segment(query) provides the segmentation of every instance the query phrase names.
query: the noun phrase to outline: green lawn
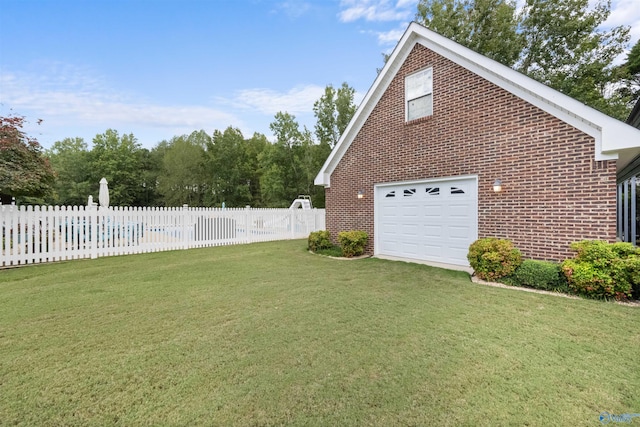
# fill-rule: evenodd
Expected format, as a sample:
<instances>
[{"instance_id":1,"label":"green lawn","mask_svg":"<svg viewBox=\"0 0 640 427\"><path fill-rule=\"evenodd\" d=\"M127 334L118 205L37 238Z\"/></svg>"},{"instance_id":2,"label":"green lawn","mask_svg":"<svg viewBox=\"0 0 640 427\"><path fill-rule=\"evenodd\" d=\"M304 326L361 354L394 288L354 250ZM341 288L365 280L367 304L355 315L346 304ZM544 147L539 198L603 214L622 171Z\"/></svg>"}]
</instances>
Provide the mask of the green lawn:
<instances>
[{"instance_id":1,"label":"green lawn","mask_svg":"<svg viewBox=\"0 0 640 427\"><path fill-rule=\"evenodd\" d=\"M56 426L69 425L180 425L319 425L452 425L599 425L599 413L640 413L640 309L598 301L569 299L472 284L467 274L405 263L373 259L345 261L308 254L302 240L74 261L0 271L0 425Z\"/></svg>"}]
</instances>

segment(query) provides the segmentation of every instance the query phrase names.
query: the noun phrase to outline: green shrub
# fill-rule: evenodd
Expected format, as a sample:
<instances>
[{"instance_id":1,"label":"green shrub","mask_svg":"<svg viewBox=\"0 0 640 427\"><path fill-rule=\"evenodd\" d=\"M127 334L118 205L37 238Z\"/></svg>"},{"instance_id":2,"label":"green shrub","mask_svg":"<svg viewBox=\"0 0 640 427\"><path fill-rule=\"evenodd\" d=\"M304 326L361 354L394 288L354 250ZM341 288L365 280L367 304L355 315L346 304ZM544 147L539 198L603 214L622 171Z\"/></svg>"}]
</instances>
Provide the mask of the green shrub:
<instances>
[{"instance_id":1,"label":"green shrub","mask_svg":"<svg viewBox=\"0 0 640 427\"><path fill-rule=\"evenodd\" d=\"M613 245L605 241L589 240L585 240L577 242L571 243L570 248L577 253L575 259L584 262L589 262L595 265L602 266L606 266L613 259L618 257L617 253L613 250Z\"/></svg>"},{"instance_id":2,"label":"green shrub","mask_svg":"<svg viewBox=\"0 0 640 427\"><path fill-rule=\"evenodd\" d=\"M640 282L640 257L637 249L629 243L618 243L612 244L602 241L592 241L587 240L571 243L571 249L576 252L575 258L567 260L562 263L562 271L567 278L570 289L577 294L593 298L614 298L620 300L626 299L638 291Z\"/></svg>"},{"instance_id":3,"label":"green shrub","mask_svg":"<svg viewBox=\"0 0 640 427\"><path fill-rule=\"evenodd\" d=\"M617 242L610 245L612 250L621 258L626 258L632 255L640 255L640 252L638 248L633 246L631 243L625 242Z\"/></svg>"},{"instance_id":4,"label":"green shrub","mask_svg":"<svg viewBox=\"0 0 640 427\"><path fill-rule=\"evenodd\" d=\"M640 299L640 256L630 256L624 259L624 266L627 276L628 281L631 283L632 289L632 297L635 299Z\"/></svg>"},{"instance_id":5,"label":"green shrub","mask_svg":"<svg viewBox=\"0 0 640 427\"><path fill-rule=\"evenodd\" d=\"M334 245L329 248L325 248L319 249L315 252L316 254L328 256L333 257L343 257L342 250L339 246Z\"/></svg>"},{"instance_id":6,"label":"green shrub","mask_svg":"<svg viewBox=\"0 0 640 427\"><path fill-rule=\"evenodd\" d=\"M368 235L366 232L358 230L352 230L350 231L343 231L338 233L338 240L341 247L343 256L348 257L352 257L362 255L368 240Z\"/></svg>"},{"instance_id":7,"label":"green shrub","mask_svg":"<svg viewBox=\"0 0 640 427\"><path fill-rule=\"evenodd\" d=\"M477 240L470 245L469 252L467 257L478 278L485 280L496 280L513 274L516 268L522 263L522 259L520 251L514 247L511 241L503 239L491 238L483 238Z\"/></svg>"},{"instance_id":8,"label":"green shrub","mask_svg":"<svg viewBox=\"0 0 640 427\"><path fill-rule=\"evenodd\" d=\"M559 264L547 261L529 260L524 260L521 265L517 267L513 274L507 278L506 283L517 286L521 286L544 290L567 292L569 289L567 280L563 273Z\"/></svg>"},{"instance_id":9,"label":"green shrub","mask_svg":"<svg viewBox=\"0 0 640 427\"><path fill-rule=\"evenodd\" d=\"M314 252L318 251L318 250L331 248L333 245L330 239L330 232L326 230L311 232L308 238L308 249Z\"/></svg>"}]
</instances>

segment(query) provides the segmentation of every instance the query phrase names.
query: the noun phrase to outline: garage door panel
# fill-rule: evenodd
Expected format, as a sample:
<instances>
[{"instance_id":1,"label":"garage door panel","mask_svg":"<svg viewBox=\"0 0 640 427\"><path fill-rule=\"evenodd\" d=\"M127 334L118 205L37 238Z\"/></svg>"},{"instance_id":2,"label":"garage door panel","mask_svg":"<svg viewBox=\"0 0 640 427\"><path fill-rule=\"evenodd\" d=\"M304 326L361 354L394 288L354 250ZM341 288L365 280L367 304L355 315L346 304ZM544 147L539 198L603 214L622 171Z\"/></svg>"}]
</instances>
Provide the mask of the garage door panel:
<instances>
[{"instance_id":1,"label":"garage door panel","mask_svg":"<svg viewBox=\"0 0 640 427\"><path fill-rule=\"evenodd\" d=\"M416 257L419 253L419 246L417 242L407 242L405 241L401 243L401 249L405 256Z\"/></svg>"},{"instance_id":2,"label":"garage door panel","mask_svg":"<svg viewBox=\"0 0 640 427\"><path fill-rule=\"evenodd\" d=\"M423 252L426 258L432 261L440 261L442 258L443 249L442 245L425 244L421 247L423 247Z\"/></svg>"},{"instance_id":3,"label":"garage door panel","mask_svg":"<svg viewBox=\"0 0 640 427\"><path fill-rule=\"evenodd\" d=\"M381 208L381 216L384 218L390 217L394 218L397 216L398 212L398 208L397 206L393 206L383 205Z\"/></svg>"},{"instance_id":4,"label":"garage door panel","mask_svg":"<svg viewBox=\"0 0 640 427\"><path fill-rule=\"evenodd\" d=\"M423 225L422 230L422 235L425 238L431 239L436 238L438 239L443 237L443 226L441 225L435 224L432 224L428 225Z\"/></svg>"},{"instance_id":5,"label":"garage door panel","mask_svg":"<svg viewBox=\"0 0 640 427\"><path fill-rule=\"evenodd\" d=\"M429 217L440 218L442 215L444 210L442 204L430 205L425 204L423 207L424 217Z\"/></svg>"},{"instance_id":6,"label":"garage door panel","mask_svg":"<svg viewBox=\"0 0 640 427\"><path fill-rule=\"evenodd\" d=\"M398 227L398 223L394 222L382 222L381 225L381 234L384 235L395 235L397 232Z\"/></svg>"},{"instance_id":7,"label":"garage door panel","mask_svg":"<svg viewBox=\"0 0 640 427\"><path fill-rule=\"evenodd\" d=\"M463 265L469 265L466 257L469 245L477 238L477 178L458 179L382 186L376 188L376 200L377 218L376 231L380 247L376 249L378 253L403 257ZM384 197L391 193L395 197Z\"/></svg>"},{"instance_id":8,"label":"garage door panel","mask_svg":"<svg viewBox=\"0 0 640 427\"><path fill-rule=\"evenodd\" d=\"M471 236L471 227L467 226L451 226L447 227L449 238L454 241L457 239L467 241Z\"/></svg>"},{"instance_id":9,"label":"garage door panel","mask_svg":"<svg viewBox=\"0 0 640 427\"><path fill-rule=\"evenodd\" d=\"M449 248L448 255L445 262L455 264L460 264L459 261L463 259L467 261L465 264L466 266L468 263L467 256L468 252L468 247L463 248Z\"/></svg>"},{"instance_id":10,"label":"garage door panel","mask_svg":"<svg viewBox=\"0 0 640 427\"><path fill-rule=\"evenodd\" d=\"M381 239L380 241L381 247L381 249L380 247L382 253L393 253L399 251L399 246L398 241Z\"/></svg>"},{"instance_id":11,"label":"garage door panel","mask_svg":"<svg viewBox=\"0 0 640 427\"><path fill-rule=\"evenodd\" d=\"M419 209L417 205L413 204L409 205L405 205L400 208L400 213L401 217L406 218L417 218L419 214Z\"/></svg>"},{"instance_id":12,"label":"garage door panel","mask_svg":"<svg viewBox=\"0 0 640 427\"><path fill-rule=\"evenodd\" d=\"M450 204L447 209L447 213L449 217L458 218L465 218L465 219L469 217L469 211L474 208L471 203L466 203L462 204Z\"/></svg>"},{"instance_id":13,"label":"garage door panel","mask_svg":"<svg viewBox=\"0 0 640 427\"><path fill-rule=\"evenodd\" d=\"M418 224L403 224L400 228L400 236L403 241L410 241L417 238L418 232L419 227Z\"/></svg>"}]
</instances>

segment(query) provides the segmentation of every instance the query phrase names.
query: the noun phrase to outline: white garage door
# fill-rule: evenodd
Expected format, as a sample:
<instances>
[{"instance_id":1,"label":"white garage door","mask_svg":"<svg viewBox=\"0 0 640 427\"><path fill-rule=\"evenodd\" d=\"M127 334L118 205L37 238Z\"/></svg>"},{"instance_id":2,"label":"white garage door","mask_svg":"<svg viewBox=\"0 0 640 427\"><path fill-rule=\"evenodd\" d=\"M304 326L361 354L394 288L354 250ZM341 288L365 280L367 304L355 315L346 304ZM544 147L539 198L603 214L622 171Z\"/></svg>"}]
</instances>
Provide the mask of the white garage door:
<instances>
[{"instance_id":1,"label":"white garage door","mask_svg":"<svg viewBox=\"0 0 640 427\"><path fill-rule=\"evenodd\" d=\"M378 254L444 263L468 266L467 254L469 245L477 239L477 180L474 176L456 179L448 179L397 184L376 185L376 243L375 252Z\"/></svg>"}]
</instances>

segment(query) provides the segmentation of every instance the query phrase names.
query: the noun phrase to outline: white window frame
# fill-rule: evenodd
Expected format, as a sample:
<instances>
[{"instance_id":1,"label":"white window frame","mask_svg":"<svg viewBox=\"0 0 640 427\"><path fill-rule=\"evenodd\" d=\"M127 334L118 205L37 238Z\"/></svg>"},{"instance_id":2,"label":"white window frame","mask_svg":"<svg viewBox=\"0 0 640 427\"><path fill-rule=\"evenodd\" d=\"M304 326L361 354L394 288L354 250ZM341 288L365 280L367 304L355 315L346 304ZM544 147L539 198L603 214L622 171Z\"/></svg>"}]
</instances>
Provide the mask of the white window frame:
<instances>
[{"instance_id":1,"label":"white window frame","mask_svg":"<svg viewBox=\"0 0 640 427\"><path fill-rule=\"evenodd\" d=\"M407 122L430 116L433 114L433 67L428 67L405 77L405 121ZM430 101L423 112L416 116L410 114L411 105L422 98L426 98Z\"/></svg>"}]
</instances>

